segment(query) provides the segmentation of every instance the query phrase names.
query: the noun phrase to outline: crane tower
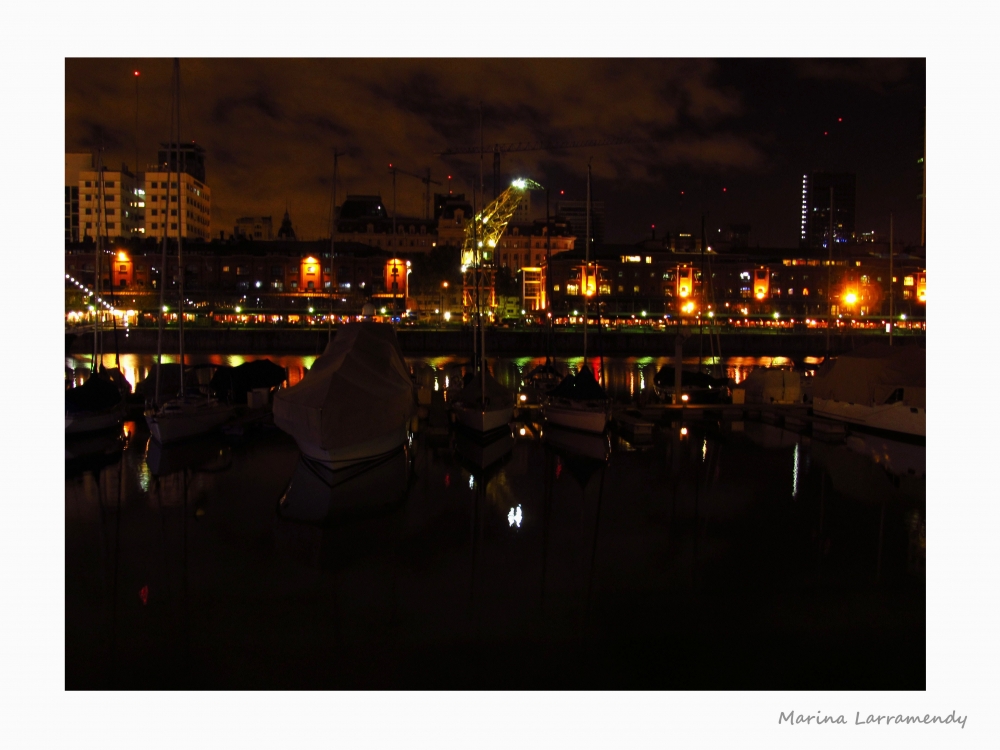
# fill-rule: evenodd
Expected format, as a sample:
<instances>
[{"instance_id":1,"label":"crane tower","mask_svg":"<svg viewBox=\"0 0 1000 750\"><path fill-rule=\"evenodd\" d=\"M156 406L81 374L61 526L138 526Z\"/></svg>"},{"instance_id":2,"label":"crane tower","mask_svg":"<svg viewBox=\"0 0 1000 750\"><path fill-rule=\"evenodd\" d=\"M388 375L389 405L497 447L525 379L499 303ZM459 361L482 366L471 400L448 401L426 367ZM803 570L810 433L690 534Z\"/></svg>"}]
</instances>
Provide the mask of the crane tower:
<instances>
[{"instance_id":1,"label":"crane tower","mask_svg":"<svg viewBox=\"0 0 1000 750\"><path fill-rule=\"evenodd\" d=\"M474 217L466 226L461 255L463 278L463 316L467 321L477 306L477 291L484 311L489 315L496 306L495 291L495 249L518 205L528 190L543 190L542 186L529 179L517 179L493 201Z\"/></svg>"}]
</instances>

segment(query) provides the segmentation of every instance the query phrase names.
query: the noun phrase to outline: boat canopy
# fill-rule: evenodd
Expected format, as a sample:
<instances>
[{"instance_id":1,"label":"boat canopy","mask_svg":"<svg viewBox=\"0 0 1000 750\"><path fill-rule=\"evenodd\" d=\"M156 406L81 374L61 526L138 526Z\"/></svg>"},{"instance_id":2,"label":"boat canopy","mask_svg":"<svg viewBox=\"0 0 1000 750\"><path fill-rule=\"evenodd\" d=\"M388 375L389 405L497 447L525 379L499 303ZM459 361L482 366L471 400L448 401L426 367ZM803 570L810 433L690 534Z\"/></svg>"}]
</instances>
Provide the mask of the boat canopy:
<instances>
[{"instance_id":1,"label":"boat canopy","mask_svg":"<svg viewBox=\"0 0 1000 750\"><path fill-rule=\"evenodd\" d=\"M376 439L405 425L415 412L413 385L392 325L362 322L341 325L332 341L299 383L276 393L273 406L275 424L289 434L326 450L338 449Z\"/></svg>"},{"instance_id":2,"label":"boat canopy","mask_svg":"<svg viewBox=\"0 0 1000 750\"><path fill-rule=\"evenodd\" d=\"M487 371L485 378L485 387L486 405L495 408L513 406L514 400L512 392L502 385ZM453 398L454 402L472 406L481 406L483 387L480 374L476 372L474 376L470 377L462 388Z\"/></svg>"},{"instance_id":3,"label":"boat canopy","mask_svg":"<svg viewBox=\"0 0 1000 750\"><path fill-rule=\"evenodd\" d=\"M607 393L597 382L592 372L587 366L583 366L577 374L570 374L549 393L549 396L578 401L590 401L607 400Z\"/></svg>"},{"instance_id":4,"label":"boat canopy","mask_svg":"<svg viewBox=\"0 0 1000 750\"><path fill-rule=\"evenodd\" d=\"M926 407L926 350L918 346L901 346L893 347L880 343L872 343L849 353L843 354L824 364L816 374L812 397L863 405L873 406L898 401L914 407Z\"/></svg>"},{"instance_id":5,"label":"boat canopy","mask_svg":"<svg viewBox=\"0 0 1000 750\"><path fill-rule=\"evenodd\" d=\"M94 373L83 384L77 387L67 389L65 393L65 409L68 414L78 414L83 412L104 410L113 407L122 401L122 394L119 389L109 378Z\"/></svg>"}]
</instances>

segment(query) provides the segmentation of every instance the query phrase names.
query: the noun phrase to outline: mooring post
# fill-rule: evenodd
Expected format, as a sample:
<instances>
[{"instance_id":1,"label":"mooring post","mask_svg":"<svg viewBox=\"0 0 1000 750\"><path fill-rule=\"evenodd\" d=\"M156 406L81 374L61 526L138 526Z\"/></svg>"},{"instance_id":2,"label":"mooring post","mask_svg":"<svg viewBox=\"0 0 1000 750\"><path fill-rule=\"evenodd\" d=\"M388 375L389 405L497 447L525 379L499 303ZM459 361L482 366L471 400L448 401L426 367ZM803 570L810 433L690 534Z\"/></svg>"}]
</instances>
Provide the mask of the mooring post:
<instances>
[{"instance_id":1,"label":"mooring post","mask_svg":"<svg viewBox=\"0 0 1000 750\"><path fill-rule=\"evenodd\" d=\"M684 337L678 333L675 339L674 364L674 404L678 405L682 403L681 398L682 369L683 347Z\"/></svg>"}]
</instances>

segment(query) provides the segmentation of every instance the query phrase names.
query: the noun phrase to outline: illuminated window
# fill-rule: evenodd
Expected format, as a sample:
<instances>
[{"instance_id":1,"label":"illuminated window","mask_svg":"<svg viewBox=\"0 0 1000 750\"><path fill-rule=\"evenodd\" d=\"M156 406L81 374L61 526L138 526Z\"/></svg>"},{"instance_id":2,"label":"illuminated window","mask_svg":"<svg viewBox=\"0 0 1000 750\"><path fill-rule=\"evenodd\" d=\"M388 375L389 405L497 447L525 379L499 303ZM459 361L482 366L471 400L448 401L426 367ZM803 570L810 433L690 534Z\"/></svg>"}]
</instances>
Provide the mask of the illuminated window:
<instances>
[{"instance_id":1,"label":"illuminated window","mask_svg":"<svg viewBox=\"0 0 1000 750\"><path fill-rule=\"evenodd\" d=\"M808 288L803 288L802 293L803 296L807 296L809 295L809 291Z\"/></svg>"},{"instance_id":2,"label":"illuminated window","mask_svg":"<svg viewBox=\"0 0 1000 750\"><path fill-rule=\"evenodd\" d=\"M124 273L127 272L127 265L125 264L121 264L120 267L120 272Z\"/></svg>"},{"instance_id":3,"label":"illuminated window","mask_svg":"<svg viewBox=\"0 0 1000 750\"><path fill-rule=\"evenodd\" d=\"M559 286L558 284L553 286L553 291L556 292L560 291L560 284Z\"/></svg>"},{"instance_id":4,"label":"illuminated window","mask_svg":"<svg viewBox=\"0 0 1000 750\"><path fill-rule=\"evenodd\" d=\"M640 292L640 286L636 285L633 288L635 294L639 294Z\"/></svg>"},{"instance_id":5,"label":"illuminated window","mask_svg":"<svg viewBox=\"0 0 1000 750\"><path fill-rule=\"evenodd\" d=\"M914 277L912 276L907 276L905 277L904 278L904 283L903 281L904 286L913 286L914 284Z\"/></svg>"},{"instance_id":6,"label":"illuminated window","mask_svg":"<svg viewBox=\"0 0 1000 750\"><path fill-rule=\"evenodd\" d=\"M610 295L611 291L611 287L609 283L602 282L599 286L599 295Z\"/></svg>"},{"instance_id":7,"label":"illuminated window","mask_svg":"<svg viewBox=\"0 0 1000 750\"><path fill-rule=\"evenodd\" d=\"M567 283L566 288L566 295L577 295L579 292L579 288L578 284L574 283Z\"/></svg>"}]
</instances>

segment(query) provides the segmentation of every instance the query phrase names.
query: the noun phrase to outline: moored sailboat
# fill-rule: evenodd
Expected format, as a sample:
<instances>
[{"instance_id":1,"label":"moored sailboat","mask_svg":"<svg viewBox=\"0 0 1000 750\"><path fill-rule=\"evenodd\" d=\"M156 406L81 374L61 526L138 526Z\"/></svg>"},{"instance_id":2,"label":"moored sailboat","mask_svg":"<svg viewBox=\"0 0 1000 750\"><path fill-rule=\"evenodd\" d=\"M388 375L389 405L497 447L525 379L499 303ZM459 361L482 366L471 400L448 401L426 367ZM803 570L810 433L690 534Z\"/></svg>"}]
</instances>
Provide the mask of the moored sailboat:
<instances>
[{"instance_id":1,"label":"moored sailboat","mask_svg":"<svg viewBox=\"0 0 1000 750\"><path fill-rule=\"evenodd\" d=\"M207 393L203 396L188 393L184 386L183 370L184 366L184 275L182 229L182 222L177 221L177 231L179 296L178 309L179 343L179 359L181 374L181 388L177 398L160 403L160 377L156 381L156 394L154 404L145 413L147 424L154 439L163 444L174 442L213 431L229 420L233 413L233 408L214 399ZM159 371L162 357L164 299L167 276L166 272L167 232L165 227L163 239L163 256L161 282L161 301L159 319L157 366ZM175 142L179 148L180 113L179 108L180 77L179 61L175 59L174 66L177 125L177 138ZM174 160L179 175L181 170L179 151ZM168 186L167 193L168 201L170 196ZM180 179L177 183L179 191Z\"/></svg>"}]
</instances>

